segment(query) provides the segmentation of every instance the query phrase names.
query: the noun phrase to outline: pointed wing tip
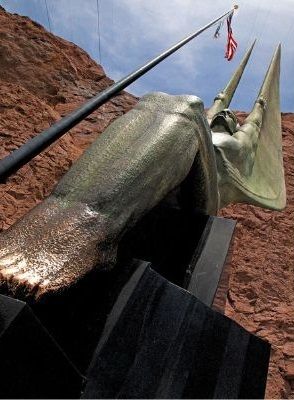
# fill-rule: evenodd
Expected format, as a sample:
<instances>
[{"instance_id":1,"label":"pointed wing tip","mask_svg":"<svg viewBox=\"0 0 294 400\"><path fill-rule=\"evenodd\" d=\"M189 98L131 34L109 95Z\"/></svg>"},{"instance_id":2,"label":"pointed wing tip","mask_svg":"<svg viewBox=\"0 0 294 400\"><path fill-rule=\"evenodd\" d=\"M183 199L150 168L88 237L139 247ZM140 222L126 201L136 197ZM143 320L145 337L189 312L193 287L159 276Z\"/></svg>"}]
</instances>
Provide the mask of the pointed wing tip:
<instances>
[{"instance_id":1,"label":"pointed wing tip","mask_svg":"<svg viewBox=\"0 0 294 400\"><path fill-rule=\"evenodd\" d=\"M281 56L281 43L279 43L275 49L271 62L272 63L269 65L273 65L278 63L279 64L280 64Z\"/></svg>"},{"instance_id":2,"label":"pointed wing tip","mask_svg":"<svg viewBox=\"0 0 294 400\"><path fill-rule=\"evenodd\" d=\"M251 55L251 54L256 43L257 39L254 39L254 40L251 45L248 49L245 55L245 58L247 58L247 61Z\"/></svg>"},{"instance_id":3,"label":"pointed wing tip","mask_svg":"<svg viewBox=\"0 0 294 400\"><path fill-rule=\"evenodd\" d=\"M280 43L277 45L276 52L279 53L280 56L281 52L281 43Z\"/></svg>"}]
</instances>

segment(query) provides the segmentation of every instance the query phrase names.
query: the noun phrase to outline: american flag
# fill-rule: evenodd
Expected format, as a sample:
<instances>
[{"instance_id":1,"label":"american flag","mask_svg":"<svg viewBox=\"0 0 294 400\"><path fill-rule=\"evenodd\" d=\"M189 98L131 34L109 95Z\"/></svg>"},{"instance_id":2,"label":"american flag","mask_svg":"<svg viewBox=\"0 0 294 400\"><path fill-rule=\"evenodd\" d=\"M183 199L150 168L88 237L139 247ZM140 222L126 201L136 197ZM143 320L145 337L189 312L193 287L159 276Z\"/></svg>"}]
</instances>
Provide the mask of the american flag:
<instances>
[{"instance_id":1,"label":"american flag","mask_svg":"<svg viewBox=\"0 0 294 400\"><path fill-rule=\"evenodd\" d=\"M225 58L227 58L228 61L232 60L238 45L236 41L233 37L233 34L231 25L233 14L233 12L228 16L227 21L227 29L228 33L227 40L227 44Z\"/></svg>"}]
</instances>

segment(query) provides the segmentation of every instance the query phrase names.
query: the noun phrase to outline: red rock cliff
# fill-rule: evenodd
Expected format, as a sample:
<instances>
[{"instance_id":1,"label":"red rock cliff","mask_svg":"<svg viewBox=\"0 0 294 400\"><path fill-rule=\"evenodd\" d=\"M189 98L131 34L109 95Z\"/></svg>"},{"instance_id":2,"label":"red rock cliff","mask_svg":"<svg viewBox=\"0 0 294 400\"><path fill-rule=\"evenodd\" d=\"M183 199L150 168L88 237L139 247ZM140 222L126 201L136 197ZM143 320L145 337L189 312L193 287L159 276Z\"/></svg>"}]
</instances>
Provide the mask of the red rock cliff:
<instances>
[{"instance_id":1,"label":"red rock cliff","mask_svg":"<svg viewBox=\"0 0 294 400\"><path fill-rule=\"evenodd\" d=\"M232 273L226 313L250 331L269 341L272 345L272 354L267 387L267 397L274 398L280 397L285 398L294 396L294 294L294 238L293 234L294 222L294 152L294 115L286 114L282 117L283 123L284 152L288 197L288 206L284 212L273 212L247 205L234 205L222 210L221 215L238 219L232 266ZM47 32L39 25L27 18L9 14L0 8L0 158L75 108L85 100L112 83L106 76L101 66L97 65L85 52L76 46ZM102 132L111 121L132 107L136 102L136 98L124 92L106 104L67 134L53 146L22 169L4 185L0 185L0 231L7 228L50 193L55 184L72 163L95 138Z\"/></svg>"},{"instance_id":2,"label":"red rock cliff","mask_svg":"<svg viewBox=\"0 0 294 400\"><path fill-rule=\"evenodd\" d=\"M73 44L55 36L47 32L38 24L25 17L9 14L0 7L0 159L19 146L63 116L76 108L86 100L114 82L106 76L102 67L98 65L82 50ZM83 151L108 125L111 121L131 108L136 102L136 98L128 93L124 93L117 96L91 115L57 143L25 167L5 185L0 185L1 200L0 207L0 229L6 229L36 204L49 194L56 183L73 162Z\"/></svg>"}]
</instances>

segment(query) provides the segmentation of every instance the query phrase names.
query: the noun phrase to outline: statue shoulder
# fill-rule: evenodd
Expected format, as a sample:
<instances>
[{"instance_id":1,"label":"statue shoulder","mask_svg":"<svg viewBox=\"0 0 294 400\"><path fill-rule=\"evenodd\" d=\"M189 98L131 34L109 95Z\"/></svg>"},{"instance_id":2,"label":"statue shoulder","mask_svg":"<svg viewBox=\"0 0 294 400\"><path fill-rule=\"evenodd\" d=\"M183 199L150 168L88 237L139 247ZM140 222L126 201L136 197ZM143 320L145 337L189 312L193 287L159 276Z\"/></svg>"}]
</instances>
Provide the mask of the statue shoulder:
<instances>
[{"instance_id":1,"label":"statue shoulder","mask_svg":"<svg viewBox=\"0 0 294 400\"><path fill-rule=\"evenodd\" d=\"M181 114L187 117L192 120L195 119L195 115L200 113L203 114L204 112L204 104L202 100L198 97L193 95L171 95L161 92L154 92L143 96L135 107L135 109L145 110L149 110L171 114Z\"/></svg>"}]
</instances>

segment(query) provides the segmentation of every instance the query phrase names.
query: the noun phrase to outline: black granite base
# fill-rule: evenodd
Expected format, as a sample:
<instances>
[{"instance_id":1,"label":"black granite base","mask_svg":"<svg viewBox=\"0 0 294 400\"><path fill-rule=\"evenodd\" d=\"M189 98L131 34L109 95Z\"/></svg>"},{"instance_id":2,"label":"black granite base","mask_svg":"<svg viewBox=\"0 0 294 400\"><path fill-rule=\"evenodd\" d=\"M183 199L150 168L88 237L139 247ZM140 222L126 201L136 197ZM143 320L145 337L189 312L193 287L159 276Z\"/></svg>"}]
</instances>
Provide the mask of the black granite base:
<instances>
[{"instance_id":1,"label":"black granite base","mask_svg":"<svg viewBox=\"0 0 294 400\"><path fill-rule=\"evenodd\" d=\"M31 304L33 311L57 341L71 360L76 364L81 373L85 373L88 366L93 352L102 333L107 316L110 312L120 292L139 265L132 257L141 257L145 260L152 262L152 268L171 282L188 290L206 304L212 306L226 260L231 243L235 221L215 217L187 215L180 210L168 208L158 208L144 218L125 238L120 247L119 254L119 261L112 271L93 271L71 288L65 291ZM221 301L225 304L227 285L221 295Z\"/></svg>"},{"instance_id":2,"label":"black granite base","mask_svg":"<svg viewBox=\"0 0 294 400\"><path fill-rule=\"evenodd\" d=\"M150 268L147 263L142 263L119 297L107 322L104 333L97 348L88 372L88 381L82 398L263 398L264 394L270 350L270 346L260 339L250 334L228 318L210 309L186 291L172 284Z\"/></svg>"},{"instance_id":3,"label":"black granite base","mask_svg":"<svg viewBox=\"0 0 294 400\"><path fill-rule=\"evenodd\" d=\"M23 302L0 295L0 398L78 398L82 384L82 377L60 348L34 315L29 307Z\"/></svg>"},{"instance_id":4,"label":"black granite base","mask_svg":"<svg viewBox=\"0 0 294 400\"><path fill-rule=\"evenodd\" d=\"M175 207L160 205L143 218L124 238L120 245L117 264L112 271L93 271L69 289L38 301L30 301L31 309L24 303L4 296L0 296L0 398L60 398L79 397L82 387L82 375L89 375L83 397L102 398L262 398L264 394L269 355L269 346L227 318L207 307L216 307L216 303L224 305L228 286L227 268L235 222L221 218L188 214ZM140 257L147 261L141 261L133 257Z\"/></svg>"},{"instance_id":5,"label":"black granite base","mask_svg":"<svg viewBox=\"0 0 294 400\"><path fill-rule=\"evenodd\" d=\"M205 304L218 310L224 312L229 283L230 265L232 250L232 243L233 235L236 224L234 220L216 217L209 217L200 240L191 259L183 287L193 294Z\"/></svg>"}]
</instances>

